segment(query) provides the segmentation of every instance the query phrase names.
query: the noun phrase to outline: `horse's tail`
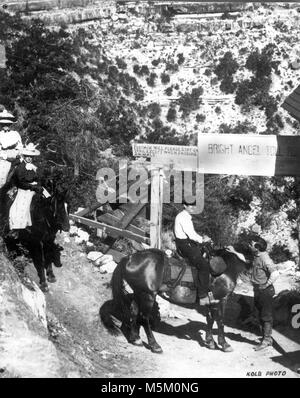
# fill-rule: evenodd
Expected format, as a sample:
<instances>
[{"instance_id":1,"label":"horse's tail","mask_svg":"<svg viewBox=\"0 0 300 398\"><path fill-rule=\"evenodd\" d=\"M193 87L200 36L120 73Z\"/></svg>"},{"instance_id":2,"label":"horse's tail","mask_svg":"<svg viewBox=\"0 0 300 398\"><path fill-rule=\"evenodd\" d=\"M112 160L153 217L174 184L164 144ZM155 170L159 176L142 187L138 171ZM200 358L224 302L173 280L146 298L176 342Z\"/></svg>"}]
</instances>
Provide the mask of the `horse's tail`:
<instances>
[{"instance_id":1,"label":"horse's tail","mask_svg":"<svg viewBox=\"0 0 300 398\"><path fill-rule=\"evenodd\" d=\"M124 323L128 323L130 318L130 305L124 282L124 272L126 265L130 258L124 257L119 263L115 269L112 276L111 283L112 290L113 300L119 311L121 311Z\"/></svg>"}]
</instances>

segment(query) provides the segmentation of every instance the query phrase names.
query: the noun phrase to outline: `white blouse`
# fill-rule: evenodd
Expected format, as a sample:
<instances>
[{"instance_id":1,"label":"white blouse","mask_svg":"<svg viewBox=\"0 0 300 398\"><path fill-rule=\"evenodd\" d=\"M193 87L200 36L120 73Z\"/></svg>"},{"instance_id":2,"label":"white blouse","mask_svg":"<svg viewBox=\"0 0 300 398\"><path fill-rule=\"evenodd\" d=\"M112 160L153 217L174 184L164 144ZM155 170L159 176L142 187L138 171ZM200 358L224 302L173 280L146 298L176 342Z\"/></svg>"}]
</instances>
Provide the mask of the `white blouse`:
<instances>
[{"instance_id":1,"label":"white blouse","mask_svg":"<svg viewBox=\"0 0 300 398\"><path fill-rule=\"evenodd\" d=\"M6 132L2 130L1 132L0 130L0 149L2 149L4 150L11 147L14 147L14 149L21 149L22 147L22 142L20 134L16 131L12 131L12 130Z\"/></svg>"}]
</instances>

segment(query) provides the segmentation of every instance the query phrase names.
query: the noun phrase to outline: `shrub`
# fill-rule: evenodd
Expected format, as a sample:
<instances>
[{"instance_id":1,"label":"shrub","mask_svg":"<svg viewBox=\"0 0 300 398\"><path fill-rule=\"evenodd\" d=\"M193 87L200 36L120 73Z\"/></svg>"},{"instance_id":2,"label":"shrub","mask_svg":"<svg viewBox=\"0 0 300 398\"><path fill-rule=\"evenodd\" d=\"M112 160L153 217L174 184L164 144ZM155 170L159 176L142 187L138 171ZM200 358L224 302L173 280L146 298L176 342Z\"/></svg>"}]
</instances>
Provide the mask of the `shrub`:
<instances>
[{"instance_id":1,"label":"shrub","mask_svg":"<svg viewBox=\"0 0 300 398\"><path fill-rule=\"evenodd\" d=\"M204 114L197 114L196 117L196 121L199 123L203 123L205 121L206 117Z\"/></svg>"},{"instance_id":2,"label":"shrub","mask_svg":"<svg viewBox=\"0 0 300 398\"><path fill-rule=\"evenodd\" d=\"M203 92L203 88L195 88L196 89L193 89L191 95L190 93L186 93L181 96L178 101L179 107L179 109L182 113L183 118L187 117L192 111L199 109L201 101L200 97L200 93Z\"/></svg>"},{"instance_id":3,"label":"shrub","mask_svg":"<svg viewBox=\"0 0 300 398\"><path fill-rule=\"evenodd\" d=\"M290 260L294 259L292 254L289 250L286 245L277 244L277 243L273 245L271 250L269 254L271 258L274 262L276 264Z\"/></svg>"},{"instance_id":4,"label":"shrub","mask_svg":"<svg viewBox=\"0 0 300 398\"><path fill-rule=\"evenodd\" d=\"M220 90L224 92L226 94L230 94L234 92L237 86L237 84L233 82L233 78L230 76L222 80L222 81L220 85Z\"/></svg>"},{"instance_id":5,"label":"shrub","mask_svg":"<svg viewBox=\"0 0 300 398\"><path fill-rule=\"evenodd\" d=\"M117 65L119 68L120 69L127 69L127 65L126 62L121 59L122 58L117 57L116 60Z\"/></svg>"},{"instance_id":6,"label":"shrub","mask_svg":"<svg viewBox=\"0 0 300 398\"><path fill-rule=\"evenodd\" d=\"M213 77L210 82L211 84L211 86L213 86L217 84L218 84L218 78L217 77Z\"/></svg>"},{"instance_id":7,"label":"shrub","mask_svg":"<svg viewBox=\"0 0 300 398\"><path fill-rule=\"evenodd\" d=\"M182 53L181 53L177 55L178 59L178 65L180 65L184 63L185 59Z\"/></svg>"},{"instance_id":8,"label":"shrub","mask_svg":"<svg viewBox=\"0 0 300 398\"><path fill-rule=\"evenodd\" d=\"M147 79L147 83L150 87L154 87L155 85L155 83L157 76L155 73L151 73L149 77Z\"/></svg>"},{"instance_id":9,"label":"shrub","mask_svg":"<svg viewBox=\"0 0 300 398\"><path fill-rule=\"evenodd\" d=\"M270 76L272 69L277 69L278 62L272 61L275 46L273 44L269 44L260 51L256 50L250 54L246 62L246 67L253 72L258 79Z\"/></svg>"},{"instance_id":10,"label":"shrub","mask_svg":"<svg viewBox=\"0 0 300 398\"><path fill-rule=\"evenodd\" d=\"M141 68L139 73L141 74L139 75L149 75L150 73L150 71L147 65L143 65Z\"/></svg>"},{"instance_id":11,"label":"shrub","mask_svg":"<svg viewBox=\"0 0 300 398\"><path fill-rule=\"evenodd\" d=\"M232 76L238 69L238 64L233 58L233 56L231 52L226 52L223 57L222 59L221 57L219 64L215 67L214 72L218 77L219 80L222 80L228 77L228 76Z\"/></svg>"},{"instance_id":12,"label":"shrub","mask_svg":"<svg viewBox=\"0 0 300 398\"><path fill-rule=\"evenodd\" d=\"M168 110L167 117L166 117L168 122L172 122L176 120L177 114L177 112L175 108L170 107Z\"/></svg>"},{"instance_id":13,"label":"shrub","mask_svg":"<svg viewBox=\"0 0 300 398\"><path fill-rule=\"evenodd\" d=\"M160 61L160 59L156 59L152 61L152 65L156 67L157 66L159 65Z\"/></svg>"},{"instance_id":14,"label":"shrub","mask_svg":"<svg viewBox=\"0 0 300 398\"><path fill-rule=\"evenodd\" d=\"M148 113L150 118L153 119L157 117L161 114L161 108L159 104L157 103L151 103L153 104L149 104L148 109Z\"/></svg>"},{"instance_id":15,"label":"shrub","mask_svg":"<svg viewBox=\"0 0 300 398\"><path fill-rule=\"evenodd\" d=\"M170 77L167 73L163 72L161 75L161 82L164 84L168 84L170 81Z\"/></svg>"},{"instance_id":16,"label":"shrub","mask_svg":"<svg viewBox=\"0 0 300 398\"><path fill-rule=\"evenodd\" d=\"M173 86L169 86L165 91L165 93L166 95L171 96L173 91Z\"/></svg>"},{"instance_id":17,"label":"shrub","mask_svg":"<svg viewBox=\"0 0 300 398\"><path fill-rule=\"evenodd\" d=\"M166 67L166 71L170 71L171 73L173 72L177 72L179 68L177 63L176 65L173 60L172 62L167 62Z\"/></svg>"},{"instance_id":18,"label":"shrub","mask_svg":"<svg viewBox=\"0 0 300 398\"><path fill-rule=\"evenodd\" d=\"M218 105L215 109L216 114L219 114L217 115L221 114L222 111L220 107Z\"/></svg>"},{"instance_id":19,"label":"shrub","mask_svg":"<svg viewBox=\"0 0 300 398\"><path fill-rule=\"evenodd\" d=\"M140 74L140 69L139 65L135 64L133 67L133 72L138 75Z\"/></svg>"}]
</instances>

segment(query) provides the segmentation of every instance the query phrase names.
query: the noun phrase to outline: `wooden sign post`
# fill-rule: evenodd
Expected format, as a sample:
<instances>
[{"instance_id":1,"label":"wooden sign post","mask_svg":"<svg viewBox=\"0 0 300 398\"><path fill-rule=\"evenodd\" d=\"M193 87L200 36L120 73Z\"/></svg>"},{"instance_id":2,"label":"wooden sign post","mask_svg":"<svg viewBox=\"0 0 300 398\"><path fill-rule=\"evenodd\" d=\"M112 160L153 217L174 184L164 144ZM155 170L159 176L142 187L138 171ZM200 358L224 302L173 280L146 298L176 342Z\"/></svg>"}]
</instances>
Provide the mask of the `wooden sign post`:
<instances>
[{"instance_id":1,"label":"wooden sign post","mask_svg":"<svg viewBox=\"0 0 300 398\"><path fill-rule=\"evenodd\" d=\"M161 249L162 220L163 202L163 193L164 177L163 170L167 169L171 169L183 171L198 171L198 148L194 146L164 145L156 144L146 144L134 143L132 147L134 157L151 158L151 193L150 216L150 247Z\"/></svg>"},{"instance_id":2,"label":"wooden sign post","mask_svg":"<svg viewBox=\"0 0 300 398\"><path fill-rule=\"evenodd\" d=\"M160 168L156 168L152 170L151 187L151 196L150 219L150 246L154 248L161 249L162 220L163 200L163 176Z\"/></svg>"}]
</instances>

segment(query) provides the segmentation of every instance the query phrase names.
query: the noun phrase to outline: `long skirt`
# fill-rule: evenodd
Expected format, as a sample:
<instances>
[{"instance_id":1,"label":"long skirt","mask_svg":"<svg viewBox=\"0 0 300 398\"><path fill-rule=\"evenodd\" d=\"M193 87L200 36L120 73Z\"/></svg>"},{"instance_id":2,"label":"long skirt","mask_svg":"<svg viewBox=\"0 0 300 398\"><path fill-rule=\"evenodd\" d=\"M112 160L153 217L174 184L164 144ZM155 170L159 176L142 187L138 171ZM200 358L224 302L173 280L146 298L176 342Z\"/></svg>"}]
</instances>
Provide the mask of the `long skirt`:
<instances>
[{"instance_id":1,"label":"long skirt","mask_svg":"<svg viewBox=\"0 0 300 398\"><path fill-rule=\"evenodd\" d=\"M9 174L10 169L11 165L12 164L8 161L1 159L0 162L0 188L6 183L8 174Z\"/></svg>"},{"instance_id":2,"label":"long skirt","mask_svg":"<svg viewBox=\"0 0 300 398\"><path fill-rule=\"evenodd\" d=\"M30 211L30 207L32 199L35 193L35 191L18 189L18 192L14 201L10 209L9 218L10 229L23 229L28 226L32 226L32 223Z\"/></svg>"}]
</instances>

